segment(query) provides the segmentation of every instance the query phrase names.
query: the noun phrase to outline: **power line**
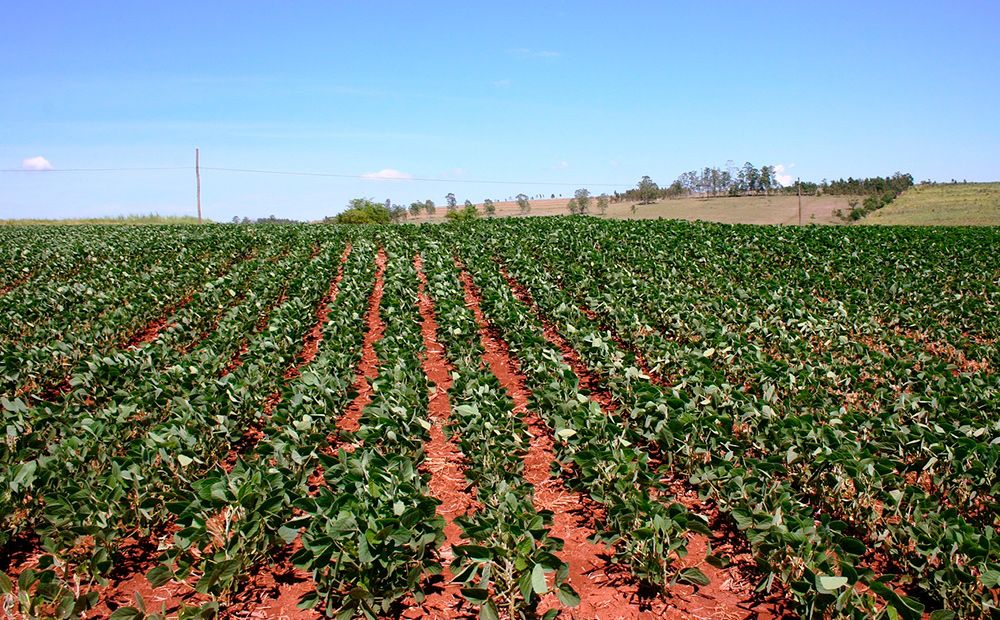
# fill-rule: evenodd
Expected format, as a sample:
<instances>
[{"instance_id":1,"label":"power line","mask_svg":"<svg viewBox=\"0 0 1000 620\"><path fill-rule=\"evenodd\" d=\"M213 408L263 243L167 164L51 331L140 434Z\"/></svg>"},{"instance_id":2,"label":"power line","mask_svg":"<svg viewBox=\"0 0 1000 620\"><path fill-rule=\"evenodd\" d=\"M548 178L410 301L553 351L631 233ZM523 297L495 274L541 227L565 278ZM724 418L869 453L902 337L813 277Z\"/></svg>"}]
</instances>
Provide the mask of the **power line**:
<instances>
[{"instance_id":1,"label":"power line","mask_svg":"<svg viewBox=\"0 0 1000 620\"><path fill-rule=\"evenodd\" d=\"M65 168L41 170L19 169L0 169L0 173L46 174L72 172L72 173L87 172L124 172L147 171L184 170L191 170L191 166L175 166L173 167L128 167L106 168Z\"/></svg>"},{"instance_id":2,"label":"power line","mask_svg":"<svg viewBox=\"0 0 1000 620\"><path fill-rule=\"evenodd\" d=\"M575 187L625 187L631 185L626 183L585 183L546 181L531 181L421 177L382 178L373 175L318 172L238 168L201 166L201 170L249 174L261 174L287 176L312 177L380 181L398 181L473 184L556 186ZM193 170L192 166L174 166L170 167L127 167L105 168L64 168L45 170L0 169L0 173L48 174L57 173L117 172L175 171L180 170Z\"/></svg>"},{"instance_id":3,"label":"power line","mask_svg":"<svg viewBox=\"0 0 1000 620\"><path fill-rule=\"evenodd\" d=\"M383 178L371 175L365 175L334 173L287 171L233 168L211 167L203 166L202 170L222 171L227 172L298 176L344 178L362 180L389 181L407 181L453 183L501 184L514 185L551 185L580 187L581 185L615 187L622 187L628 185L624 183L589 183L585 184L566 182L501 180L467 179L420 177Z\"/></svg>"}]
</instances>

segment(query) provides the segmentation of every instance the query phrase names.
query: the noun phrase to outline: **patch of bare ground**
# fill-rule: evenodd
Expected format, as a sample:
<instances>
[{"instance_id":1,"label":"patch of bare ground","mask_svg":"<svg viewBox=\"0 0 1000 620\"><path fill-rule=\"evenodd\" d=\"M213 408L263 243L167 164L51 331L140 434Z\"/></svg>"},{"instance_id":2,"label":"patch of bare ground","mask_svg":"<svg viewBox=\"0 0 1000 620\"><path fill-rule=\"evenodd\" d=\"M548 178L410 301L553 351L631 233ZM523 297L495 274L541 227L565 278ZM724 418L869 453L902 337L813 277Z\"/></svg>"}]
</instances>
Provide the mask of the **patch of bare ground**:
<instances>
[{"instance_id":1,"label":"patch of bare ground","mask_svg":"<svg viewBox=\"0 0 1000 620\"><path fill-rule=\"evenodd\" d=\"M444 519L445 542L438 551L443 565L442 575L434 581L425 599L420 605L410 605L405 614L406 618L449 618L464 614L460 584L453 582L453 575L448 565L454 558L452 547L463 542L460 527L454 521L475 508L475 500L469 492L463 470L464 457L456 444L445 436L444 431L450 416L450 401L448 392L452 384L451 375L452 367L443 354L443 348L437 338L437 325L433 302L427 291L427 279L423 269L421 257L417 255L413 261L418 277L418 293L424 351L422 365L427 378L432 382L434 391L429 400L428 409L431 425L425 459L420 468L430 474L428 485L430 494L441 502L436 513Z\"/></svg>"},{"instance_id":2,"label":"patch of bare ground","mask_svg":"<svg viewBox=\"0 0 1000 620\"><path fill-rule=\"evenodd\" d=\"M376 260L375 282L369 303L369 307L366 319L367 330L363 341L361 358L353 387L357 395L337 422L337 428L343 432L353 433L359 429L359 422L362 411L370 403L372 395L371 381L378 376L379 361L374 346L382 337L385 327L380 315L380 309L384 286L384 277L387 261L387 257L384 248L379 248Z\"/></svg>"},{"instance_id":3,"label":"patch of bare ground","mask_svg":"<svg viewBox=\"0 0 1000 620\"><path fill-rule=\"evenodd\" d=\"M969 359L964 352L950 343L937 341L925 333L917 330L907 330L896 327L895 333L922 345L925 351L956 366L955 374L964 373L978 373L991 374L991 368L988 360L977 360Z\"/></svg>"},{"instance_id":4,"label":"patch of bare ground","mask_svg":"<svg viewBox=\"0 0 1000 620\"><path fill-rule=\"evenodd\" d=\"M33 271L18 278L6 285L0 287L0 298L14 289L17 288L28 281L35 275Z\"/></svg>"},{"instance_id":5,"label":"patch of bare ground","mask_svg":"<svg viewBox=\"0 0 1000 620\"><path fill-rule=\"evenodd\" d=\"M690 532L687 545L688 554L680 563L681 568L697 567L709 577L710 583L704 587L678 584L669 587L662 603L664 607L656 609L657 618L696 618L727 619L792 617L790 613L791 606L780 594L769 599L760 598L753 592L758 575L746 542L717 510L702 504L693 490L685 485L672 485L671 494L660 497L661 501L676 501L694 512L707 516L716 533L711 538ZM590 398L609 414L615 412L617 405L601 380L589 370L569 343L562 337L537 305L528 289L501 267L502 275L518 299L527 306L544 327L546 339L561 351L565 361L577 376L581 386L587 389ZM714 553L725 551L733 552L730 565L724 568L717 568L707 563L706 558L710 551ZM652 450L651 466L656 468L655 446L644 446L648 451Z\"/></svg>"},{"instance_id":6,"label":"patch of bare ground","mask_svg":"<svg viewBox=\"0 0 1000 620\"><path fill-rule=\"evenodd\" d=\"M170 326L169 320L171 316L190 302L193 297L193 293L188 292L176 303L168 305L160 316L154 319L129 337L123 348L139 348L148 343L156 339L160 332Z\"/></svg>"}]
</instances>

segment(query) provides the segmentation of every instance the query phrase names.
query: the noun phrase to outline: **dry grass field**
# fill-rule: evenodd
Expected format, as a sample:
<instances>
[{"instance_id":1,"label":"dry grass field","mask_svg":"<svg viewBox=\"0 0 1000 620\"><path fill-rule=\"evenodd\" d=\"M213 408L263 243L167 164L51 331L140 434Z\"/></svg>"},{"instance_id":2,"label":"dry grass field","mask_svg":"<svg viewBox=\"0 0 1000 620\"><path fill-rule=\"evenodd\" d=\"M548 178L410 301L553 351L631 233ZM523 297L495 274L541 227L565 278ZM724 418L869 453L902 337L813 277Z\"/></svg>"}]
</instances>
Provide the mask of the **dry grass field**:
<instances>
[{"instance_id":1,"label":"dry grass field","mask_svg":"<svg viewBox=\"0 0 1000 620\"><path fill-rule=\"evenodd\" d=\"M750 196L746 197L733 197L665 199L648 205L636 205L636 212L632 212L633 203L612 203L605 217L620 219L670 219L694 221L698 220L725 223L768 224L785 224L792 225L798 223L798 201L796 196ZM837 224L842 223L835 213L838 209L848 210L848 196L802 196L803 224ZM531 201L530 216L553 215L565 215L569 213L567 206L569 197L551 199L540 199ZM498 202L496 217L520 215L516 202ZM442 220L448 211L440 206L432 218L424 216L410 220L415 222ZM591 200L590 213L596 215L596 200Z\"/></svg>"}]
</instances>

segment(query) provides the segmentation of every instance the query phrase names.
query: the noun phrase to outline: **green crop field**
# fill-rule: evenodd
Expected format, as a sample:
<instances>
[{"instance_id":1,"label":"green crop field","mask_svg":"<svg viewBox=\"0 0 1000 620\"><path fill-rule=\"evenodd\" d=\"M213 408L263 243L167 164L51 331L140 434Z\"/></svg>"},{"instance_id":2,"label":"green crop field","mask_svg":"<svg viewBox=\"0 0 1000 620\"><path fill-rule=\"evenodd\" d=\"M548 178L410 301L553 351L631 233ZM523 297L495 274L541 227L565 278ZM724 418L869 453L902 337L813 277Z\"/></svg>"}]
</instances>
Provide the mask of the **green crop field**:
<instances>
[{"instance_id":1,"label":"green crop field","mask_svg":"<svg viewBox=\"0 0 1000 620\"><path fill-rule=\"evenodd\" d=\"M0 606L21 617L149 618L278 617L683 618L980 618L1000 615L1000 347L1000 228L776 227L569 217L499 219L461 224L378 226L9 226L0 228L0 549Z\"/></svg>"},{"instance_id":2,"label":"green crop field","mask_svg":"<svg viewBox=\"0 0 1000 620\"><path fill-rule=\"evenodd\" d=\"M961 225L1000 226L1000 183L963 183L956 184L922 185L909 189L887 206L874 212L859 222L863 224L902 225Z\"/></svg>"}]
</instances>

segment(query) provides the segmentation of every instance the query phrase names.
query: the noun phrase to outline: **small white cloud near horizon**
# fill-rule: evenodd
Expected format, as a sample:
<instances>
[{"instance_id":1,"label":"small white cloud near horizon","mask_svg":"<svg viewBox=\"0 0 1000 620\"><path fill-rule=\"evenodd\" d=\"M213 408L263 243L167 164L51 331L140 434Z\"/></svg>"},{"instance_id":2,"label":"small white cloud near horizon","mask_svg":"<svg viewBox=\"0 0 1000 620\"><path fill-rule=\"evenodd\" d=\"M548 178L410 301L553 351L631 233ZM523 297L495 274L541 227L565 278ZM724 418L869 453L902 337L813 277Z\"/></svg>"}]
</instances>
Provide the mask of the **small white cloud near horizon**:
<instances>
[{"instance_id":1,"label":"small white cloud near horizon","mask_svg":"<svg viewBox=\"0 0 1000 620\"><path fill-rule=\"evenodd\" d=\"M376 172L364 173L361 178L366 180L385 181L392 181L409 180L413 178L412 174L393 169L386 168Z\"/></svg>"},{"instance_id":2,"label":"small white cloud near horizon","mask_svg":"<svg viewBox=\"0 0 1000 620\"><path fill-rule=\"evenodd\" d=\"M512 84L512 80L508 79L499 79L491 81L491 85L496 88L509 88Z\"/></svg>"},{"instance_id":3,"label":"small white cloud near horizon","mask_svg":"<svg viewBox=\"0 0 1000 620\"><path fill-rule=\"evenodd\" d=\"M22 159L22 169L30 171L48 171L54 169L51 163L45 158L41 156L33 157Z\"/></svg>"},{"instance_id":4,"label":"small white cloud near horizon","mask_svg":"<svg viewBox=\"0 0 1000 620\"><path fill-rule=\"evenodd\" d=\"M774 174L775 178L783 187L787 187L793 185L793 177L790 173L790 169L796 165L791 163L786 169L786 166L782 164L776 164L774 167Z\"/></svg>"},{"instance_id":5,"label":"small white cloud near horizon","mask_svg":"<svg viewBox=\"0 0 1000 620\"><path fill-rule=\"evenodd\" d=\"M564 170L569 168L570 166L568 162L564 160L558 162L553 165L553 169L560 170Z\"/></svg>"}]
</instances>

